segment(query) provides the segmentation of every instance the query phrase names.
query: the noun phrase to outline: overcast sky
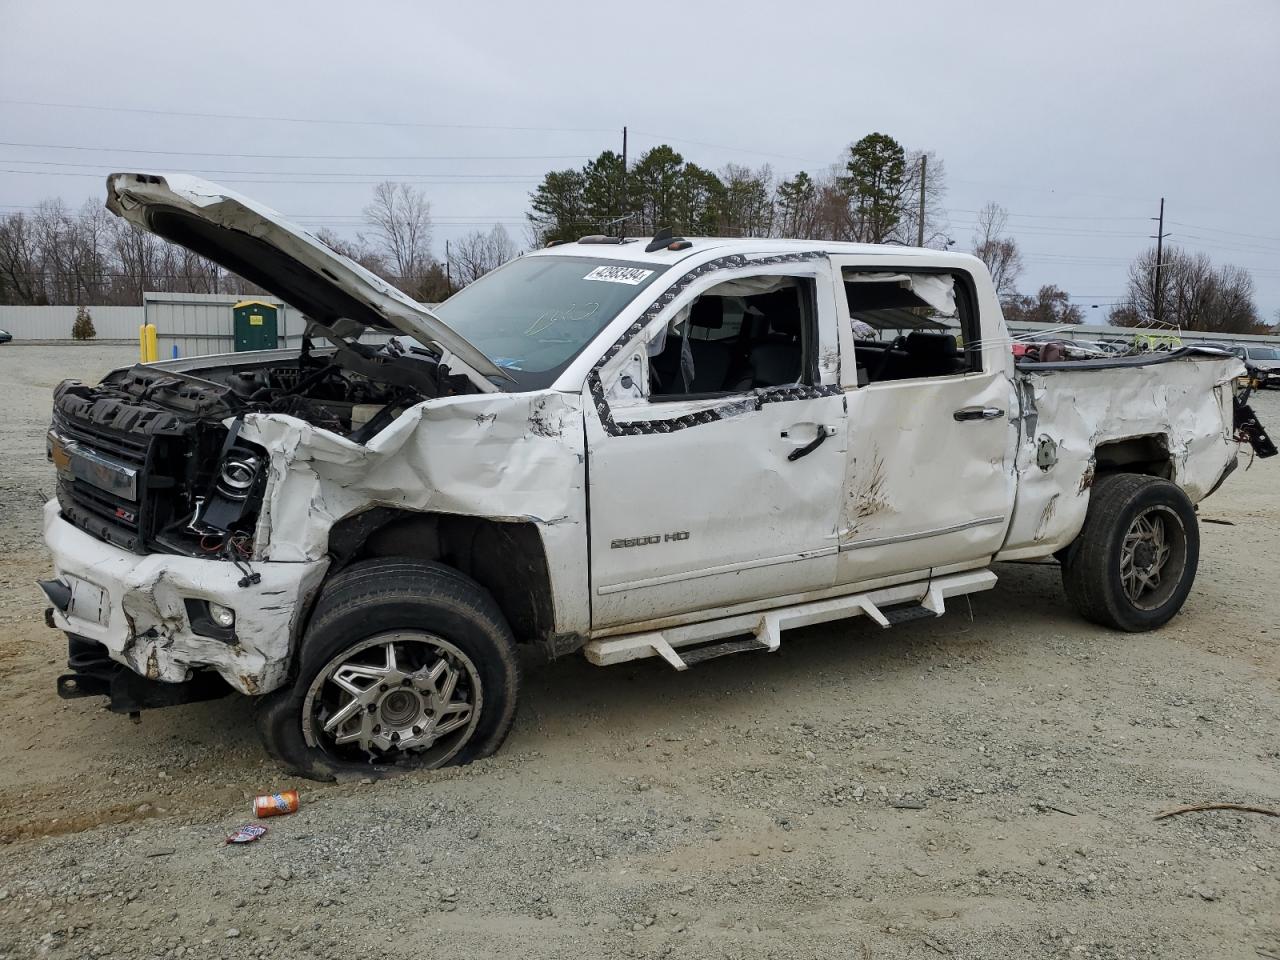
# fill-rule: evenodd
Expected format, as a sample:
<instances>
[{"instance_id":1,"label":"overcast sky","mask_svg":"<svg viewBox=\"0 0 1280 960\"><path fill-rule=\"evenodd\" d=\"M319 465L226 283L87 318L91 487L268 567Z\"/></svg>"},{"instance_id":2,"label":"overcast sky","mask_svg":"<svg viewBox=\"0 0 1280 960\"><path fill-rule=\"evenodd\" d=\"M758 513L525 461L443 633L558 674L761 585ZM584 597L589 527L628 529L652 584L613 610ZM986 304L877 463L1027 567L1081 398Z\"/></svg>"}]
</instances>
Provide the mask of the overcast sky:
<instances>
[{"instance_id":1,"label":"overcast sky","mask_svg":"<svg viewBox=\"0 0 1280 960\"><path fill-rule=\"evenodd\" d=\"M1280 293L1280 1L1228 2L916 3L598 2L339 3L332 0L156 3L0 0L0 211L9 212L57 195L74 205L103 195L102 177L113 170L185 170L224 181L309 225L354 234L374 180L418 181L433 203L437 255L448 238L501 221L522 245L528 194L545 170L574 166L619 142L622 125L630 127L632 156L664 140L702 166L769 163L777 175L820 170L863 134L882 130L911 148L932 149L946 162L949 235L968 251L976 212L989 199L1005 205L1026 262L1023 290L1051 282L1066 288L1096 322L1124 291L1128 262L1148 244L1160 196L1165 196L1169 241L1252 270L1264 319L1277 320Z\"/></svg>"}]
</instances>

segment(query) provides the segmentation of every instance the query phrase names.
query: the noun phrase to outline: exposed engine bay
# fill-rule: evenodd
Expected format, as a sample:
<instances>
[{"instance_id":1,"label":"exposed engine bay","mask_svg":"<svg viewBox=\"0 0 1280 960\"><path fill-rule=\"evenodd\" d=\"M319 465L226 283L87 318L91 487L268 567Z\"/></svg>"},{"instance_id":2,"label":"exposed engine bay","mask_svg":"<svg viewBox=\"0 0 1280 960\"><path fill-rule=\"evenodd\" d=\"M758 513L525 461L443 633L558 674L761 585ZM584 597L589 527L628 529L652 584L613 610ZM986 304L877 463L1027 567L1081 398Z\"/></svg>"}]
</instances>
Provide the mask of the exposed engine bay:
<instances>
[{"instance_id":1,"label":"exposed engine bay","mask_svg":"<svg viewBox=\"0 0 1280 960\"><path fill-rule=\"evenodd\" d=\"M246 414L283 414L363 444L415 404L432 397L476 392L468 378L451 375L439 352L393 340L377 347L342 340L333 348L313 350L308 343L297 357L253 357L184 371L169 365L138 365L111 373L97 387L67 380L57 388L48 445L50 458L58 468L58 500L64 517L96 537L138 553L160 551L207 557L214 554L241 565L253 556L254 533L270 460L266 451L238 436Z\"/></svg>"}]
</instances>

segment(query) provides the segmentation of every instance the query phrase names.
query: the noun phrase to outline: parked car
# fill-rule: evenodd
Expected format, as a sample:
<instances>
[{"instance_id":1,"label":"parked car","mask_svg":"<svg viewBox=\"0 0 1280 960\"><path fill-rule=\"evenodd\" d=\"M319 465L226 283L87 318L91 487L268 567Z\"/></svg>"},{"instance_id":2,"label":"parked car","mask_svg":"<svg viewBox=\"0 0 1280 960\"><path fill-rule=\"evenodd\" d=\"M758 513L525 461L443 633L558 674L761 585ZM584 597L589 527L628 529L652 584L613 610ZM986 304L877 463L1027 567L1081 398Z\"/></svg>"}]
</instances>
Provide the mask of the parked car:
<instances>
[{"instance_id":1,"label":"parked car","mask_svg":"<svg viewBox=\"0 0 1280 960\"><path fill-rule=\"evenodd\" d=\"M1231 352L1244 361L1249 375L1259 388L1280 387L1280 350L1270 346L1246 345L1237 344L1231 347Z\"/></svg>"},{"instance_id":2,"label":"parked car","mask_svg":"<svg viewBox=\"0 0 1280 960\"><path fill-rule=\"evenodd\" d=\"M0 344L8 343L12 341L13 337L11 333L5 330L0 329Z\"/></svg>"},{"instance_id":3,"label":"parked car","mask_svg":"<svg viewBox=\"0 0 1280 960\"><path fill-rule=\"evenodd\" d=\"M264 207L197 178L119 173L109 178L108 209L132 223L241 273L311 318L304 348L158 362L115 371L95 386L67 380L57 388L48 448L59 478L43 524L56 575L44 583L51 624L69 636L71 672L58 681L62 696L107 695L120 713L237 691L257 700L256 723L269 753L310 777L466 762L495 752L513 723L520 686L517 646L539 643L550 656L580 650L598 666L657 656L679 671L724 654L776 651L792 628L864 614L883 628L944 613L948 599L995 587L992 561L1059 557L1067 597L1085 619L1125 632L1157 629L1181 609L1196 575L1199 545L1196 509L1236 468L1238 409L1223 384L1243 369L1239 359L1192 352L1089 364L1015 362L991 279L979 259L940 251L817 241L590 237L522 255L431 311ZM358 340L364 331L404 335L378 347Z\"/></svg>"}]
</instances>

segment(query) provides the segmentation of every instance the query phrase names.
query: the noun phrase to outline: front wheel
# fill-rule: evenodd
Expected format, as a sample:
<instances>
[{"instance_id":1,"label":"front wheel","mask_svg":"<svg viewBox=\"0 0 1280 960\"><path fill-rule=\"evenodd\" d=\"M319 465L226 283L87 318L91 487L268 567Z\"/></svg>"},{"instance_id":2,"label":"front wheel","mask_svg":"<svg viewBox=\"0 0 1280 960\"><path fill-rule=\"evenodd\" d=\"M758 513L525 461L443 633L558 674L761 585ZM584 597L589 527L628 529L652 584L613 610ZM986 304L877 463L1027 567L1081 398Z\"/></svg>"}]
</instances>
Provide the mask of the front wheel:
<instances>
[{"instance_id":1,"label":"front wheel","mask_svg":"<svg viewBox=\"0 0 1280 960\"><path fill-rule=\"evenodd\" d=\"M337 575L324 589L301 646L294 686L271 695L258 711L258 728L268 752L301 774L316 779L466 763L496 751L514 720L520 673L511 630L492 596L473 580L444 565L405 558L383 558L357 564Z\"/></svg>"},{"instance_id":2,"label":"front wheel","mask_svg":"<svg viewBox=\"0 0 1280 960\"><path fill-rule=\"evenodd\" d=\"M1130 632L1148 631L1162 626L1180 610L1189 592L1198 567L1199 533L1193 504L1179 487L1166 479L1134 474L1115 474L1102 477L1094 485L1081 535L1066 549L1062 564L1064 586L1069 600L1086 619L1104 626Z\"/></svg>"}]
</instances>

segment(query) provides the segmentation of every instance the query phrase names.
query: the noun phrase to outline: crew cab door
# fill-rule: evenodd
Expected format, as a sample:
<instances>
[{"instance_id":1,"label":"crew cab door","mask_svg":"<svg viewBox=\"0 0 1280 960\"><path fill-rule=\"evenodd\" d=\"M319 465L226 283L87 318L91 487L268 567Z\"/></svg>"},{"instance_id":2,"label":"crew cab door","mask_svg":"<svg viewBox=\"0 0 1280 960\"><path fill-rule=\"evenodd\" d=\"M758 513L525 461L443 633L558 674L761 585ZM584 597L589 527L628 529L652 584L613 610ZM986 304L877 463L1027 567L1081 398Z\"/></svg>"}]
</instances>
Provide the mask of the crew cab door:
<instances>
[{"instance_id":1,"label":"crew cab door","mask_svg":"<svg viewBox=\"0 0 1280 960\"><path fill-rule=\"evenodd\" d=\"M586 391L592 614L593 630L829 588L836 577L836 519L844 476L847 424L838 372L834 292L825 258L793 254L766 258L758 267L739 255L695 267L673 281L589 374Z\"/></svg>"},{"instance_id":2,"label":"crew cab door","mask_svg":"<svg viewBox=\"0 0 1280 960\"><path fill-rule=\"evenodd\" d=\"M923 258L894 263L849 257L835 257L836 295L844 327L848 329L845 375L850 382L848 475L840 520L838 582L848 584L913 573L923 574L986 564L1003 543L1015 496L1016 406L1008 344L987 275L943 265L929 267ZM979 316L979 304L992 304L991 316Z\"/></svg>"}]
</instances>

